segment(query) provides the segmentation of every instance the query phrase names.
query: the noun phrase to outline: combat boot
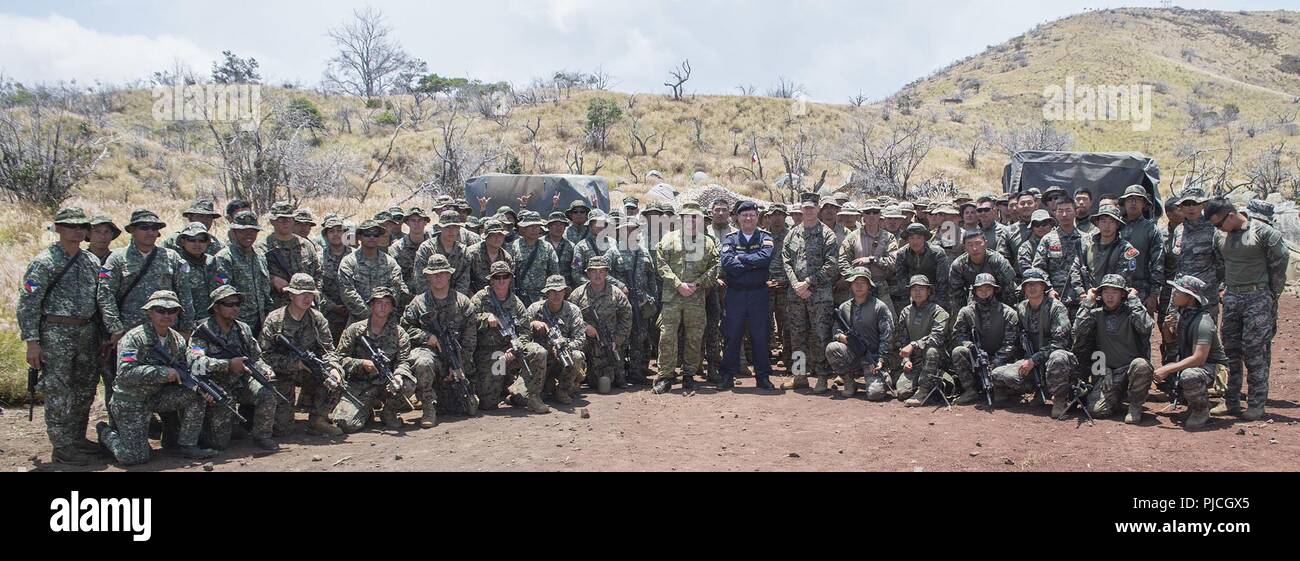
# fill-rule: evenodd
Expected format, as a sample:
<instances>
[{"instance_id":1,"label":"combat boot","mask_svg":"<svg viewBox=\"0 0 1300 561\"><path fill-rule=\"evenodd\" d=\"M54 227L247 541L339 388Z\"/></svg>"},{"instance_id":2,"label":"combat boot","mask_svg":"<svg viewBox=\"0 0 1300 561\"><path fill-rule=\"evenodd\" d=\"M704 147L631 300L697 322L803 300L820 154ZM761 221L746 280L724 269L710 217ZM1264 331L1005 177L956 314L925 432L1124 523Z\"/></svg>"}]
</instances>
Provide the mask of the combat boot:
<instances>
[{"instance_id":1,"label":"combat boot","mask_svg":"<svg viewBox=\"0 0 1300 561\"><path fill-rule=\"evenodd\" d=\"M1068 409L1070 401L1068 393L1062 392L1053 395L1052 399L1053 405L1051 412L1051 418L1058 419L1064 415Z\"/></svg>"},{"instance_id":2,"label":"combat boot","mask_svg":"<svg viewBox=\"0 0 1300 561\"><path fill-rule=\"evenodd\" d=\"M82 466L89 464L89 458L73 445L68 447L56 448L52 451L51 458L53 462L69 465Z\"/></svg>"},{"instance_id":3,"label":"combat boot","mask_svg":"<svg viewBox=\"0 0 1300 561\"><path fill-rule=\"evenodd\" d=\"M437 423L436 408L437 407L431 406L424 409L419 423L421 428L427 429L435 427Z\"/></svg>"},{"instance_id":4,"label":"combat boot","mask_svg":"<svg viewBox=\"0 0 1300 561\"><path fill-rule=\"evenodd\" d=\"M563 391L557 391L554 395L554 400L563 405L571 405L573 402L573 398L567 393Z\"/></svg>"},{"instance_id":5,"label":"combat boot","mask_svg":"<svg viewBox=\"0 0 1300 561\"><path fill-rule=\"evenodd\" d=\"M279 444L274 440L270 438L257 437L253 437L253 443L262 450L270 452L275 452L280 450Z\"/></svg>"},{"instance_id":6,"label":"combat boot","mask_svg":"<svg viewBox=\"0 0 1300 561\"><path fill-rule=\"evenodd\" d=\"M215 456L218 452L214 450L197 446L180 446L177 451L185 457L191 459L206 459Z\"/></svg>"},{"instance_id":7,"label":"combat boot","mask_svg":"<svg viewBox=\"0 0 1300 561\"><path fill-rule=\"evenodd\" d=\"M1265 409L1263 405L1257 406L1250 406L1241 416L1242 419L1248 421L1258 421L1262 419L1265 413Z\"/></svg>"},{"instance_id":8,"label":"combat boot","mask_svg":"<svg viewBox=\"0 0 1300 561\"><path fill-rule=\"evenodd\" d=\"M912 396L904 401L904 407L919 407L924 405L926 399L930 393L930 388L926 387L919 387Z\"/></svg>"},{"instance_id":9,"label":"combat boot","mask_svg":"<svg viewBox=\"0 0 1300 561\"><path fill-rule=\"evenodd\" d=\"M652 393L657 394L663 394L670 391L672 384L671 380L664 378L656 380L652 388Z\"/></svg>"},{"instance_id":10,"label":"combat boot","mask_svg":"<svg viewBox=\"0 0 1300 561\"><path fill-rule=\"evenodd\" d=\"M1210 415L1221 416L1242 416L1242 410L1239 404L1229 405L1226 401L1219 404L1210 410Z\"/></svg>"},{"instance_id":11,"label":"combat boot","mask_svg":"<svg viewBox=\"0 0 1300 561\"><path fill-rule=\"evenodd\" d=\"M808 379L806 375L795 375L791 380L783 383L780 389L787 390L791 390L801 388L808 388Z\"/></svg>"},{"instance_id":12,"label":"combat boot","mask_svg":"<svg viewBox=\"0 0 1300 561\"><path fill-rule=\"evenodd\" d=\"M508 395L506 402L513 407L527 407L527 399L523 396L519 394L512 394L514 393Z\"/></svg>"},{"instance_id":13,"label":"combat boot","mask_svg":"<svg viewBox=\"0 0 1300 561\"><path fill-rule=\"evenodd\" d=\"M978 391L973 387L967 389L952 402L956 405L971 405L981 401Z\"/></svg>"},{"instance_id":14,"label":"combat boot","mask_svg":"<svg viewBox=\"0 0 1300 561\"><path fill-rule=\"evenodd\" d=\"M724 375L718 385L718 389L723 390L731 389L735 387L735 382L733 377L729 375Z\"/></svg>"},{"instance_id":15,"label":"combat boot","mask_svg":"<svg viewBox=\"0 0 1300 561\"><path fill-rule=\"evenodd\" d=\"M527 409L532 413L539 414L546 414L550 413L550 408L544 404L539 396L534 395L528 398L526 402Z\"/></svg>"},{"instance_id":16,"label":"combat boot","mask_svg":"<svg viewBox=\"0 0 1300 561\"><path fill-rule=\"evenodd\" d=\"M695 383L693 378L694 374L690 372L683 372L682 382L682 386L683 390L693 390L695 386Z\"/></svg>"},{"instance_id":17,"label":"combat boot","mask_svg":"<svg viewBox=\"0 0 1300 561\"><path fill-rule=\"evenodd\" d=\"M1192 430L1202 428L1207 422L1209 418L1209 408L1208 404L1189 405L1188 415L1184 423L1185 430Z\"/></svg>"},{"instance_id":18,"label":"combat boot","mask_svg":"<svg viewBox=\"0 0 1300 561\"><path fill-rule=\"evenodd\" d=\"M114 457L114 455L108 446L104 435L112 429L107 422L100 421L96 425L95 429L97 434L99 453L110 457Z\"/></svg>"},{"instance_id":19,"label":"combat boot","mask_svg":"<svg viewBox=\"0 0 1300 561\"><path fill-rule=\"evenodd\" d=\"M395 408L390 405L385 405L380 412L380 417L385 428L392 430L399 430L402 426L402 421L395 409Z\"/></svg>"},{"instance_id":20,"label":"combat boot","mask_svg":"<svg viewBox=\"0 0 1300 561\"><path fill-rule=\"evenodd\" d=\"M768 377L764 377L756 379L756 387L760 389L767 390L773 390L777 388L773 385Z\"/></svg>"},{"instance_id":21,"label":"combat boot","mask_svg":"<svg viewBox=\"0 0 1300 561\"><path fill-rule=\"evenodd\" d=\"M1141 422L1143 411L1143 405L1138 403L1130 403L1129 408L1124 420L1128 424L1138 424Z\"/></svg>"},{"instance_id":22,"label":"combat boot","mask_svg":"<svg viewBox=\"0 0 1300 561\"><path fill-rule=\"evenodd\" d=\"M854 377L845 375L841 378L844 380L844 387L841 393L842 397L849 398L853 397L856 391L856 383Z\"/></svg>"},{"instance_id":23,"label":"combat boot","mask_svg":"<svg viewBox=\"0 0 1300 561\"><path fill-rule=\"evenodd\" d=\"M314 434L325 436L339 436L343 434L342 430L323 416L313 414L309 416L307 430Z\"/></svg>"},{"instance_id":24,"label":"combat boot","mask_svg":"<svg viewBox=\"0 0 1300 561\"><path fill-rule=\"evenodd\" d=\"M827 377L823 376L817 376L815 386L812 390L812 394L825 394L828 390L828 382ZM805 385L806 383L806 376L805 378Z\"/></svg>"}]
</instances>

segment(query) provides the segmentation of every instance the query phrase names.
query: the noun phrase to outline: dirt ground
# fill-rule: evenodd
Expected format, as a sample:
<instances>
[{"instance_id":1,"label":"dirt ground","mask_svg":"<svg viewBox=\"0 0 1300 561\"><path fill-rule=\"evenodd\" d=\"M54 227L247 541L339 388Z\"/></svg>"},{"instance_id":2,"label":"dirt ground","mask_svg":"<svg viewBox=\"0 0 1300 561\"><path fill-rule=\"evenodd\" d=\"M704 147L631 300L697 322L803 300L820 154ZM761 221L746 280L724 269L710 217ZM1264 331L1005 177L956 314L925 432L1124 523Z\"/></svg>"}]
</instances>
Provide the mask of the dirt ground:
<instances>
[{"instance_id":1,"label":"dirt ground","mask_svg":"<svg viewBox=\"0 0 1300 561\"><path fill-rule=\"evenodd\" d=\"M1089 425L1074 419L1052 421L1045 408L1024 404L998 406L904 408L900 402L870 403L860 396L845 400L836 392L814 397L807 390L766 392L755 388L752 378L743 378L733 392L719 392L704 384L685 397L679 388L657 397L645 385L607 395L585 394L571 407L554 407L550 415L529 415L508 405L475 418L443 418L434 429L422 430L412 423L419 413L408 414L405 431L374 430L335 439L305 435L305 415L299 414L298 434L281 439L282 451L261 456L248 440L239 441L212 461L213 471L871 471L1224 471L1297 470L1300 464L1300 297L1283 296L1279 333L1275 341L1268 414L1262 423L1214 417L1204 430L1189 433L1180 427L1186 409L1163 413L1163 396L1155 391L1141 426L1126 426L1118 416ZM121 471L107 462L76 468L48 463L50 451L39 408L33 423L26 422L24 409L8 409L0 417L0 471L57 470ZM205 464L156 450L154 461L130 470L205 470ZM96 402L92 422L105 417L102 402Z\"/></svg>"}]
</instances>

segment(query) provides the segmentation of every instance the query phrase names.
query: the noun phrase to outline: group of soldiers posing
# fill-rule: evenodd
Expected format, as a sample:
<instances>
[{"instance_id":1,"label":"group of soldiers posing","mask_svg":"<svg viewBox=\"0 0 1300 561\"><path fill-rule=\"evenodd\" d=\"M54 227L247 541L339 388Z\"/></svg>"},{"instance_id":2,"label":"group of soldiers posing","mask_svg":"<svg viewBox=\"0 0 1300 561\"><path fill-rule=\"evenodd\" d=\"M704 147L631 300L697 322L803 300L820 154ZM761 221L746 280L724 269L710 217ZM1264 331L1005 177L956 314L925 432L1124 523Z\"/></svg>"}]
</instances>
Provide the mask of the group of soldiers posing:
<instances>
[{"instance_id":1,"label":"group of soldiers posing","mask_svg":"<svg viewBox=\"0 0 1300 561\"><path fill-rule=\"evenodd\" d=\"M722 391L734 387L744 359L753 368L755 387L773 391L772 362L781 361L793 376L780 389L808 388L820 395L841 384L843 397L854 397L861 377L866 399L971 404L1031 397L1061 419L1075 404L1090 416L1110 416L1127 400L1126 422L1139 423L1153 382L1190 411L1185 427L1201 427L1212 413L1260 419L1267 398L1270 349L1289 254L1266 203L1254 200L1245 212L1192 186L1164 203L1167 224L1159 226L1147 189L1134 185L1118 197L1102 197L1096 214L1087 188L1070 194L1060 187L947 201L873 199L854 204L845 197L802 193L796 206L713 200L707 214L697 202L641 204L633 197L608 214L579 201L548 216L504 206L480 220L466 201L440 197L431 211L394 207L351 228L333 213L318 223L309 210L278 202L269 211L270 234L260 241L261 221L244 200L227 203L225 244L209 232L219 215L205 198L183 212L187 225L159 244L163 221L151 210L137 209L124 228L131 242L116 251L108 247L123 232L108 218L65 207L53 219L58 240L29 265L18 300L18 318L32 376L39 370L54 461L84 465L99 451L126 465L148 461L151 429L186 457L207 458L245 434L262 450L278 450L275 438L293 432L295 408L307 412L307 431L328 436L357 432L376 420L398 430L404 413L420 409L419 426L434 427L438 414L472 415L507 403L534 413L549 413L545 400L568 405L584 385L598 392L651 382L655 394L692 389L702 375ZM98 443L85 438L91 404L101 377L110 421L97 424ZM1150 358L1150 334L1162 329L1161 367ZM1248 408L1240 407L1243 376L1249 380ZM1210 411L1217 385L1224 402Z\"/></svg>"}]
</instances>

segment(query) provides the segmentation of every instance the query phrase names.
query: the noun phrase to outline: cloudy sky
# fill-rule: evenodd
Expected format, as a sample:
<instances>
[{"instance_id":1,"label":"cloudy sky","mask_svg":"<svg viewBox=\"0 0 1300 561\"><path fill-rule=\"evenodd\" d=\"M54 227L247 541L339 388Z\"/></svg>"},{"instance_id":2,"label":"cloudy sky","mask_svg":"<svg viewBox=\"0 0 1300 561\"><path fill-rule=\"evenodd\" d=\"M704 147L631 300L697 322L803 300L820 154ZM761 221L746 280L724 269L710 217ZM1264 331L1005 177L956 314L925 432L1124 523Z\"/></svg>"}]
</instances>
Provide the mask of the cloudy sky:
<instances>
[{"instance_id":1,"label":"cloudy sky","mask_svg":"<svg viewBox=\"0 0 1300 561\"><path fill-rule=\"evenodd\" d=\"M945 2L932 0L868 2L860 0L546 0L376 1L369 4L383 11L402 45L437 73L521 84L560 69L590 71L600 66L614 76L617 91L663 92L668 69L688 57L695 71L688 90L701 93L735 93L737 85L753 85L762 93L783 75L804 86L811 99L841 103L858 92L877 100L917 77L1024 32L1039 23L1086 10L1119 6L1094 0ZM81 1L0 1L0 75L27 83L64 80L122 82L143 78L180 60L204 74L224 49L260 60L266 81L316 84L333 49L326 30L347 21L364 2L331 0L298 1L234 0L207 2L180 0ZM1300 9L1300 0L1180 0L1180 7L1232 10ZM1130 5L1159 5L1154 0Z\"/></svg>"}]
</instances>

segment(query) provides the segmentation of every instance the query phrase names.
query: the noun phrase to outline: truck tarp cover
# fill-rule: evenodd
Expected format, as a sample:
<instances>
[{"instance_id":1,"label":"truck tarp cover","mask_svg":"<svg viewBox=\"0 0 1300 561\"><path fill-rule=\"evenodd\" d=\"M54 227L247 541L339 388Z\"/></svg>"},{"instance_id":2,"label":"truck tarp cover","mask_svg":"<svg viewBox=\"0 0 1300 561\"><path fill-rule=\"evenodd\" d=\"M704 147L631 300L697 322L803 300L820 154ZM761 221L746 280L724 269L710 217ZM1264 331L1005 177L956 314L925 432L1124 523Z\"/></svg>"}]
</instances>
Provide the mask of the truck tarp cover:
<instances>
[{"instance_id":1,"label":"truck tarp cover","mask_svg":"<svg viewBox=\"0 0 1300 561\"><path fill-rule=\"evenodd\" d=\"M1143 185L1154 204L1153 209L1158 217L1164 210L1159 188L1160 174L1155 160L1139 153L1095 153L1040 151L1021 151L1013 155L1010 162L1004 169L1002 184L1005 193L1016 193L1036 187L1042 190L1054 185L1062 187L1072 195L1078 187L1088 187L1093 191L1094 212L1102 194L1109 193L1120 196L1129 185Z\"/></svg>"},{"instance_id":2,"label":"truck tarp cover","mask_svg":"<svg viewBox=\"0 0 1300 561\"><path fill-rule=\"evenodd\" d=\"M488 214L493 213L503 205L519 210L519 197L531 195L526 208L538 212L544 220L550 212L565 211L573 200L580 200L605 212L609 211L609 188L605 178L594 176L564 175L522 175L490 174L472 178L466 181L466 199L477 215L483 215L479 206L479 197L487 196L490 200Z\"/></svg>"}]
</instances>

